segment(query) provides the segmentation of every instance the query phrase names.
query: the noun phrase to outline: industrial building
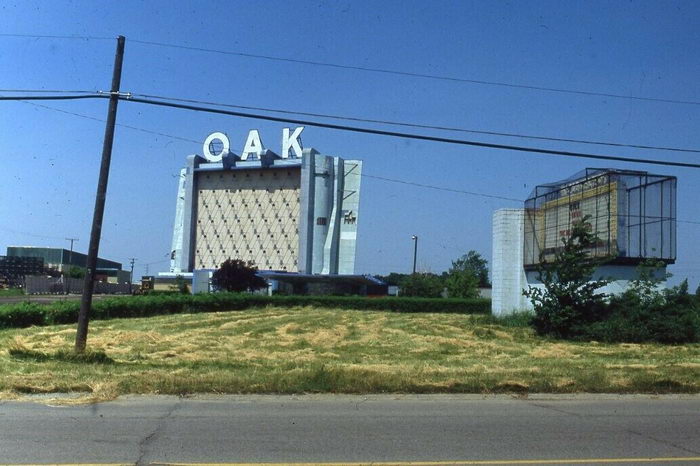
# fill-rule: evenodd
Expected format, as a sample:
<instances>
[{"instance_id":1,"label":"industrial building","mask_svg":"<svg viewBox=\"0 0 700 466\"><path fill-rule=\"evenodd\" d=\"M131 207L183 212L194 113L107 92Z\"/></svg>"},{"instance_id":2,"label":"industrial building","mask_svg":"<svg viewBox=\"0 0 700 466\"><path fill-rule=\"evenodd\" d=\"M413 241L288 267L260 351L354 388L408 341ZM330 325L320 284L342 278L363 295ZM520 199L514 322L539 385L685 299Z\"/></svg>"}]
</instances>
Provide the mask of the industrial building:
<instances>
[{"instance_id":1,"label":"industrial building","mask_svg":"<svg viewBox=\"0 0 700 466\"><path fill-rule=\"evenodd\" d=\"M198 270L214 270L229 258L252 262L261 270L331 275L354 275L362 164L361 160L345 160L340 157L321 154L313 148L303 148L300 137L304 127L292 130L285 128L282 135L282 150L279 155L265 147L257 130L251 130L239 155L232 152L229 137L222 133L213 133L204 142L202 155L190 155L180 174L172 245L170 273L165 275L188 275Z\"/></svg>"},{"instance_id":2,"label":"industrial building","mask_svg":"<svg viewBox=\"0 0 700 466\"><path fill-rule=\"evenodd\" d=\"M585 220L597 240L587 253L605 262L594 273L593 279L611 279L610 283L599 291L606 293L619 293L627 289L630 281L638 278L638 266L650 259L661 265L654 273L662 280L666 275L666 265L674 263L676 258L676 178L672 176L656 175L641 171L589 168L564 180L537 186L526 201L523 209L502 209L495 212L493 218L493 277L492 310L494 314L505 314L531 308L531 304L521 293L530 286L542 286L538 278L540 266L551 262L563 245L562 240L570 237L574 222Z\"/></svg>"},{"instance_id":3,"label":"industrial building","mask_svg":"<svg viewBox=\"0 0 700 466\"><path fill-rule=\"evenodd\" d=\"M39 261L42 263L39 269L52 271L60 274L68 273L72 267L77 267L85 270L87 262L87 255L78 252L60 248L39 247L31 246L8 246L6 256L8 258L33 258L32 264L34 264L31 275L36 274ZM128 283L130 279L130 272L123 270L121 263L105 259L97 258L96 276L96 280L111 283Z\"/></svg>"}]
</instances>

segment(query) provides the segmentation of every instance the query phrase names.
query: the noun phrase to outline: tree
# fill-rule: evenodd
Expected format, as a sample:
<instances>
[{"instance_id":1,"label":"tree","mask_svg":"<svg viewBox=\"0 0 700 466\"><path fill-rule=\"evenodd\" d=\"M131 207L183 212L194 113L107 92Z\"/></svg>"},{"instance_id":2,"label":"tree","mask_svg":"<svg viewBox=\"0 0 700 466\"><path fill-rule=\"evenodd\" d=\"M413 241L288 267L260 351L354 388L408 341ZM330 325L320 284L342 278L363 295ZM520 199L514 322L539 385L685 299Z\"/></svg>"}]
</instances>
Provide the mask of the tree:
<instances>
[{"instance_id":1,"label":"tree","mask_svg":"<svg viewBox=\"0 0 700 466\"><path fill-rule=\"evenodd\" d=\"M450 274L453 271L469 271L477 280L477 285L480 287L485 287L490 286L488 271L488 261L482 258L480 254L474 250L470 250L467 254L462 256L456 260L452 262L452 267L450 270Z\"/></svg>"},{"instance_id":2,"label":"tree","mask_svg":"<svg viewBox=\"0 0 700 466\"><path fill-rule=\"evenodd\" d=\"M397 272L392 272L387 275L383 276L378 276L379 280L380 279L388 285L393 286L400 286L401 282L407 278L409 274L395 273Z\"/></svg>"},{"instance_id":3,"label":"tree","mask_svg":"<svg viewBox=\"0 0 700 466\"><path fill-rule=\"evenodd\" d=\"M400 288L400 296L425 297L440 297L444 287L443 283L439 276L429 273L415 273L408 276L401 281Z\"/></svg>"},{"instance_id":4,"label":"tree","mask_svg":"<svg viewBox=\"0 0 700 466\"><path fill-rule=\"evenodd\" d=\"M212 284L215 289L233 292L251 291L267 287L267 282L256 274L258 269L252 261L247 262L237 259L228 259L212 274Z\"/></svg>"},{"instance_id":5,"label":"tree","mask_svg":"<svg viewBox=\"0 0 700 466\"><path fill-rule=\"evenodd\" d=\"M73 266L69 268L68 276L71 278L81 279L85 277L85 270L80 267Z\"/></svg>"},{"instance_id":6,"label":"tree","mask_svg":"<svg viewBox=\"0 0 700 466\"><path fill-rule=\"evenodd\" d=\"M562 238L563 247L555 253L555 261L541 265L539 271L539 280L544 284L544 289L531 287L524 291L525 296L529 297L534 307L535 313L533 324L537 333L558 338L570 338L580 334L584 325L603 319L608 311L606 304L607 294L597 293L598 289L608 284L608 280L592 280L594 270L604 262L589 255L590 248L596 244L597 238L590 231L587 215L580 221L573 224L571 236L567 238Z\"/></svg>"},{"instance_id":7,"label":"tree","mask_svg":"<svg viewBox=\"0 0 700 466\"><path fill-rule=\"evenodd\" d=\"M451 298L476 298L479 294L478 288L479 284L479 280L471 270L461 270L454 267L454 261L453 264L453 268L450 269L446 279L446 287Z\"/></svg>"},{"instance_id":8,"label":"tree","mask_svg":"<svg viewBox=\"0 0 700 466\"><path fill-rule=\"evenodd\" d=\"M183 276L178 274L175 278L174 288L179 292L183 294L189 294L189 287L187 282Z\"/></svg>"}]
</instances>

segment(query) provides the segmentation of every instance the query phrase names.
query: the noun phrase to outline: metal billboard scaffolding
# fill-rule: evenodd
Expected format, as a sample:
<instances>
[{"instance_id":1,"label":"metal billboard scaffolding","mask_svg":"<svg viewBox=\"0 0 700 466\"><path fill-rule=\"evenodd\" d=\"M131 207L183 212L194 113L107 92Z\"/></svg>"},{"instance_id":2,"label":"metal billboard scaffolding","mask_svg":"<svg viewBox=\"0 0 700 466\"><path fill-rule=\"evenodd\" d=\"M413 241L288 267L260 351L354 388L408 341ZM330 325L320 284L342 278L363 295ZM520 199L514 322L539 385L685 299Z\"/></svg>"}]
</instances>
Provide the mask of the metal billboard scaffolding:
<instances>
[{"instance_id":1,"label":"metal billboard scaffolding","mask_svg":"<svg viewBox=\"0 0 700 466\"><path fill-rule=\"evenodd\" d=\"M525 202L524 253L524 264L526 268L536 268L539 264L553 262L556 253L563 247L563 240L570 237L573 223L585 220L597 240L589 250L590 256L609 259L608 263L634 265L648 259L660 260L670 264L676 261L676 177L646 173L648 172L597 168L588 168L564 180L537 186Z\"/></svg>"}]
</instances>

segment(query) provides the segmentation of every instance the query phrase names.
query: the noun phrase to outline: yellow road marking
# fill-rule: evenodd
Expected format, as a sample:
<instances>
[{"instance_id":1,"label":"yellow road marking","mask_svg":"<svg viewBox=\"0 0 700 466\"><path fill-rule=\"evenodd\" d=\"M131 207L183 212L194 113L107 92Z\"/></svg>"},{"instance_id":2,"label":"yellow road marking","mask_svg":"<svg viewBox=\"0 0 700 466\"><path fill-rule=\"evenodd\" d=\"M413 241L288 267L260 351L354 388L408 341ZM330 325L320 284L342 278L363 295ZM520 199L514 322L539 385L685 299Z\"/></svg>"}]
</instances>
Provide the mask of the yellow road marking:
<instances>
[{"instance_id":1,"label":"yellow road marking","mask_svg":"<svg viewBox=\"0 0 700 466\"><path fill-rule=\"evenodd\" d=\"M308 462L300 463L291 462L279 463L269 462L247 463L184 463L162 462L151 462L148 466L285 466L289 465L296 466L359 466L363 465L380 466L431 466L454 465L458 466L467 465L519 465L542 464L585 464L602 463L606 464L627 463L678 462L700 462L700 456L696 457L662 457L640 458L607 458L563 459L513 460L481 460L427 461L369 462ZM17 464L7 463L0 466L134 466L134 463L28 463Z\"/></svg>"},{"instance_id":2,"label":"yellow road marking","mask_svg":"<svg viewBox=\"0 0 700 466\"><path fill-rule=\"evenodd\" d=\"M583 464L604 463L608 464L623 463L681 462L700 462L700 456L696 457L667 457L645 458L599 458L577 459L549 459L527 460L483 460L463 461L459 460L451 461L424 461L392 462L318 462L296 463L184 463L151 463L151 466L282 466L286 465L299 466L358 466L362 465L381 466L431 466L454 465L458 466L465 465L518 465L541 464Z\"/></svg>"},{"instance_id":3,"label":"yellow road marking","mask_svg":"<svg viewBox=\"0 0 700 466\"><path fill-rule=\"evenodd\" d=\"M0 463L0 466L134 466L136 463Z\"/></svg>"}]
</instances>

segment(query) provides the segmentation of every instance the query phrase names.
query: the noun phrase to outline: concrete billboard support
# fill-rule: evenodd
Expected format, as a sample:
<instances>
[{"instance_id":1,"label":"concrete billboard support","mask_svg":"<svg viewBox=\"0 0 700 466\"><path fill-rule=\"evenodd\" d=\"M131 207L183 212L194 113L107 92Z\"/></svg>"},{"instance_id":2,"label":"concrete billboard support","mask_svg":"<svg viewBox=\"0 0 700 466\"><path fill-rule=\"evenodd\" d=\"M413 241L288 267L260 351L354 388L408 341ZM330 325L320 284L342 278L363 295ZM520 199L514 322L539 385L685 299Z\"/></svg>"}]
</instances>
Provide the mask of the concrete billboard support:
<instances>
[{"instance_id":1,"label":"concrete billboard support","mask_svg":"<svg viewBox=\"0 0 700 466\"><path fill-rule=\"evenodd\" d=\"M494 212L493 221L492 280L493 284L492 293L492 314L498 316L508 315L519 311L530 310L531 306L528 300L523 296L522 291L528 287L527 278L523 266L523 243L524 221L524 209L500 209Z\"/></svg>"}]
</instances>

